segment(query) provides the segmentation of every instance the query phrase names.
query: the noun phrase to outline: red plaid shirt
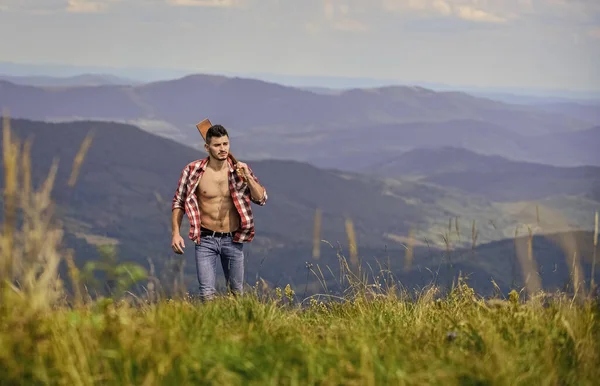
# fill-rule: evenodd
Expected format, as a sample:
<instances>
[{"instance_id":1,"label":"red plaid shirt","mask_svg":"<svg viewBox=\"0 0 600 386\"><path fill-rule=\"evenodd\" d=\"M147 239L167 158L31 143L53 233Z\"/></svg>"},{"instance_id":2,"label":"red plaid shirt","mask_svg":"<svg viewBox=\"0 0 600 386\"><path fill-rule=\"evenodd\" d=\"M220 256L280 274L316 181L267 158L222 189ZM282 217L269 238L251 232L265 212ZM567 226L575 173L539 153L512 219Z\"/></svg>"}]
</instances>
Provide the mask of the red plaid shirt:
<instances>
[{"instance_id":1,"label":"red plaid shirt","mask_svg":"<svg viewBox=\"0 0 600 386\"><path fill-rule=\"evenodd\" d=\"M188 217L190 223L189 238L196 243L200 243L201 214L197 197L195 191L208 163L209 157L191 162L185 166L178 181L178 185L172 201L172 211L176 208L184 209L185 213ZM263 198L259 201L252 198L250 192L249 186L235 171L232 161L228 157L229 171L229 188L233 202L240 216L240 226L234 233L233 242L250 242L254 237L254 221L250 202L264 206L267 200L267 193L265 189ZM252 170L248 167L251 177L258 181Z\"/></svg>"}]
</instances>

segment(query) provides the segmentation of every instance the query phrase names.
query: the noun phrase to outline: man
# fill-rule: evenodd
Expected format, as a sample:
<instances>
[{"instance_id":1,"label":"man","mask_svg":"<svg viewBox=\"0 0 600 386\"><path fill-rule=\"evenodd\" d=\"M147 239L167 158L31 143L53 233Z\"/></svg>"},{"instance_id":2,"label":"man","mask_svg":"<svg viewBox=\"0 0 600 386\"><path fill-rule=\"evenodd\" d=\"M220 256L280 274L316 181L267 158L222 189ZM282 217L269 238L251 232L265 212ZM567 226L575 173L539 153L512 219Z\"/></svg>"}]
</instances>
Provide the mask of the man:
<instances>
[{"instance_id":1,"label":"man","mask_svg":"<svg viewBox=\"0 0 600 386\"><path fill-rule=\"evenodd\" d=\"M254 222L250 202L264 206L267 200L266 190L259 182L248 165L240 161L234 165L229 155L229 137L226 129L220 125L213 125L208 130L205 137L205 148L208 153L208 157L194 161L185 166L181 173L172 203L172 247L176 254L182 254L185 247L183 239L180 234L180 227L184 212L188 216L190 227L188 236L195 244L195 258L201 299L206 300L214 298L217 269L217 257L220 258L228 288L235 294L243 294L244 260L243 243L251 242L254 237Z\"/></svg>"}]
</instances>

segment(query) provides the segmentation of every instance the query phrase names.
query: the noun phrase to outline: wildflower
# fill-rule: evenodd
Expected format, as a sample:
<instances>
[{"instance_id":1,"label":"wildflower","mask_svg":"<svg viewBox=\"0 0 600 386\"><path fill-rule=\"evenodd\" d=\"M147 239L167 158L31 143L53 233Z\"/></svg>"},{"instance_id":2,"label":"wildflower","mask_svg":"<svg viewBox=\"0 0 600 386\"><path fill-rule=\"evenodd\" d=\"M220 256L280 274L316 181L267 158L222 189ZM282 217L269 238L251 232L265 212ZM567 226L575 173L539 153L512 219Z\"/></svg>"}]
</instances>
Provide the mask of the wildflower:
<instances>
[{"instance_id":1,"label":"wildflower","mask_svg":"<svg viewBox=\"0 0 600 386\"><path fill-rule=\"evenodd\" d=\"M289 302L291 303L293 302L293 298L295 294L296 293L292 290L290 285L288 283L285 288L285 294Z\"/></svg>"}]
</instances>

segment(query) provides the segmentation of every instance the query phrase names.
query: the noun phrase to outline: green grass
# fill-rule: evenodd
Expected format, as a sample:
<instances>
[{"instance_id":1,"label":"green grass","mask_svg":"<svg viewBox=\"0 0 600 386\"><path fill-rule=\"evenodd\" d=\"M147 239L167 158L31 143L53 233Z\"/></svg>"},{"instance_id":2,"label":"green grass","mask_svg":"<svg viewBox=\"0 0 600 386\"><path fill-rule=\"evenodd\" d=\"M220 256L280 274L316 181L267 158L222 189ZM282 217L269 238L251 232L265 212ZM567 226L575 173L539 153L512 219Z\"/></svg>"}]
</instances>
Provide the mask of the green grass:
<instances>
[{"instance_id":1,"label":"green grass","mask_svg":"<svg viewBox=\"0 0 600 386\"><path fill-rule=\"evenodd\" d=\"M275 298L265 299L251 293L240 299L222 298L204 305L188 298L136 305L131 302L106 299L76 308L60 307L37 313L25 313L30 308L25 299L14 297L11 309L3 308L0 318L0 377L6 384L131 385L169 384L174 385L220 384L235 385L298 385L302 384L347 385L401 384L480 385L591 385L600 375L600 347L599 309L597 303L576 304L565 298L549 302L537 298L525 303L514 301L486 301L476 298L465 284L446 297L435 300L432 291L425 292L414 301L389 295L378 298L359 297L343 302L306 301L303 308Z\"/></svg>"}]
</instances>

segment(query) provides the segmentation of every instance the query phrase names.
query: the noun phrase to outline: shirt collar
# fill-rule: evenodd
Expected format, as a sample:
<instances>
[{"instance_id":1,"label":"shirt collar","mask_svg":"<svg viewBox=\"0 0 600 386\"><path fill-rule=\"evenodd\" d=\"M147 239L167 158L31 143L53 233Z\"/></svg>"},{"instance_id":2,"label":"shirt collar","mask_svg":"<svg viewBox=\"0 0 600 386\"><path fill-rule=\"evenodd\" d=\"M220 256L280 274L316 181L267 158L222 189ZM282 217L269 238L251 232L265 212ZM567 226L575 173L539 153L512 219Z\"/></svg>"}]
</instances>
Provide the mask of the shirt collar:
<instances>
[{"instance_id":1,"label":"shirt collar","mask_svg":"<svg viewBox=\"0 0 600 386\"><path fill-rule=\"evenodd\" d=\"M233 173L235 170L233 162L231 158L231 157L228 156L227 160L228 162L229 167L229 171Z\"/></svg>"}]
</instances>

